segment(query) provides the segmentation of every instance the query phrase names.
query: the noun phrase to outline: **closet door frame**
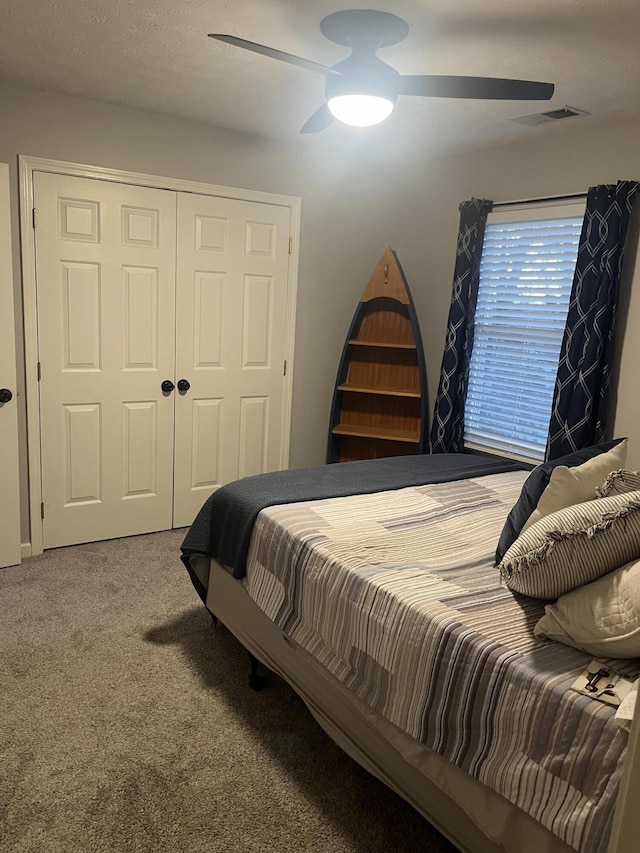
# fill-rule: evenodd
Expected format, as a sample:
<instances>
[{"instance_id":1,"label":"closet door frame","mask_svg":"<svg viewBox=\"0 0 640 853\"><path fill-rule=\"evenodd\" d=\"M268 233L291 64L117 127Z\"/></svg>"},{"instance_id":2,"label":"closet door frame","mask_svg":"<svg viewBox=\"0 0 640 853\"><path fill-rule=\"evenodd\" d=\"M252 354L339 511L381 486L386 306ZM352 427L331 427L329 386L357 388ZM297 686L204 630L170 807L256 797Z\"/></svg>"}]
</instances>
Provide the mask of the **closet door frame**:
<instances>
[{"instance_id":1,"label":"closet door frame","mask_svg":"<svg viewBox=\"0 0 640 853\"><path fill-rule=\"evenodd\" d=\"M288 467L289 457L295 322L299 252L298 254L301 200L297 197L133 172L63 161L19 155L21 248L24 327L30 523L30 554L35 555L43 552L43 529L41 517L42 494L40 438L41 427L39 405L38 372L38 340L36 283L33 173L41 171L147 187L276 205L291 208L290 257L287 286L286 351L286 366L283 403L284 418L281 440L281 459L283 468Z\"/></svg>"}]
</instances>

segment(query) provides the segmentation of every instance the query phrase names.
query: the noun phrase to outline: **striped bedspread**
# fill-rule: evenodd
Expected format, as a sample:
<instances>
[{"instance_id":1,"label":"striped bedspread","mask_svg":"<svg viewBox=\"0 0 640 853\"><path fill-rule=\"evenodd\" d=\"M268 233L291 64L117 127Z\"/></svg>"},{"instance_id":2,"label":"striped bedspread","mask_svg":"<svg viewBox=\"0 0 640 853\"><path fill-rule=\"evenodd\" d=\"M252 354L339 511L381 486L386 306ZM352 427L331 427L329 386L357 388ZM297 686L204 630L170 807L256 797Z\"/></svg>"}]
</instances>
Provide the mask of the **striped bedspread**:
<instances>
[{"instance_id":1,"label":"striped bedspread","mask_svg":"<svg viewBox=\"0 0 640 853\"><path fill-rule=\"evenodd\" d=\"M515 595L502 586L492 560L502 525L521 488L527 472L512 472L441 484L271 507L259 513L252 538L244 583L251 597L274 623L379 714L522 809L580 853L603 853L606 849L627 737L616 725L612 708L568 689L592 659L566 646L533 638L533 626L543 612L543 603ZM636 674L628 663L618 667L631 676Z\"/></svg>"}]
</instances>

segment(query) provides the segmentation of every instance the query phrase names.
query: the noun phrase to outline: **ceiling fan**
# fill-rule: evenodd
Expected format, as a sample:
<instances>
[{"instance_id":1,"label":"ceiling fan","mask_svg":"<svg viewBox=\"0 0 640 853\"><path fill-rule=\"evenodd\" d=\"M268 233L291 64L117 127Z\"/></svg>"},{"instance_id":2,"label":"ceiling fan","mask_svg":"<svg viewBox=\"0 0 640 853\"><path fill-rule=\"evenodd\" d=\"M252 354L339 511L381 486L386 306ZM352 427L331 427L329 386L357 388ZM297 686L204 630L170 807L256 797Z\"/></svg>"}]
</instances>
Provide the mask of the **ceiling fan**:
<instances>
[{"instance_id":1,"label":"ceiling fan","mask_svg":"<svg viewBox=\"0 0 640 853\"><path fill-rule=\"evenodd\" d=\"M301 134L322 131L336 119L357 126L370 126L384 120L391 112L398 95L476 99L525 100L549 100L554 92L554 84L501 78L431 75L401 75L392 67L377 57L377 49L398 43L406 37L409 29L407 23L395 15L381 11L356 9L331 13L320 22L322 34L333 42L351 48L351 54L345 59L330 67L283 51L227 34L208 34L213 38L326 76L326 103L311 116L301 129Z\"/></svg>"}]
</instances>

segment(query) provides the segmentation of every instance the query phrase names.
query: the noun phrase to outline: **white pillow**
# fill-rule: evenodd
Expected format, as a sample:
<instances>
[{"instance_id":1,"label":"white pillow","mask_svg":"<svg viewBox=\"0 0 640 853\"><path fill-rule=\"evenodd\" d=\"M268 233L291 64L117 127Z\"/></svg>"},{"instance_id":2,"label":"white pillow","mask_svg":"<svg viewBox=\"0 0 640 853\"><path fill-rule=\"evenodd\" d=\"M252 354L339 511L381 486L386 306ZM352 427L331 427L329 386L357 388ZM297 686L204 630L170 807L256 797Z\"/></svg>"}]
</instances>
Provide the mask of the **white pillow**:
<instances>
[{"instance_id":1,"label":"white pillow","mask_svg":"<svg viewBox=\"0 0 640 853\"><path fill-rule=\"evenodd\" d=\"M558 466L553 469L547 486L539 499L537 506L523 527L522 532L544 517L563 508L595 499L597 495L596 490L601 487L610 473L624 468L626 460L628 440L624 439L610 450L597 456L576 467Z\"/></svg>"},{"instance_id":2,"label":"white pillow","mask_svg":"<svg viewBox=\"0 0 640 853\"><path fill-rule=\"evenodd\" d=\"M640 490L577 504L563 509L543 518L520 535L516 541L508 550L498 567L506 586L514 591L536 598L551 600L592 581L633 560L640 559Z\"/></svg>"},{"instance_id":3,"label":"white pillow","mask_svg":"<svg viewBox=\"0 0 640 853\"><path fill-rule=\"evenodd\" d=\"M640 561L634 561L595 581L561 596L556 603L545 606L545 614L534 628L535 636L555 640L593 655L611 658L640 658Z\"/></svg>"}]
</instances>

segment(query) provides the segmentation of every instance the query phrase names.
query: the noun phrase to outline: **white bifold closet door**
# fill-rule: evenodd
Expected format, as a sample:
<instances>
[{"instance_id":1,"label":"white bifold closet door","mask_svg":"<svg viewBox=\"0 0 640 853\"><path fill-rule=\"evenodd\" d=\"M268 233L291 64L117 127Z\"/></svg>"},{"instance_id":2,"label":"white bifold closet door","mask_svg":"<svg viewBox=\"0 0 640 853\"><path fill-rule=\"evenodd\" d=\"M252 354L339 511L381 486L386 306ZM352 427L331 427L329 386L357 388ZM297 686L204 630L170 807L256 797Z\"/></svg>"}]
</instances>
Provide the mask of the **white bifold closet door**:
<instances>
[{"instance_id":1,"label":"white bifold closet door","mask_svg":"<svg viewBox=\"0 0 640 853\"><path fill-rule=\"evenodd\" d=\"M283 403L290 220L290 208L180 192L178 199L176 337L175 486L174 527L189 525L207 496L217 487L234 479L282 468ZM180 391L180 383L186 381L190 387Z\"/></svg>"},{"instance_id":2,"label":"white bifold closet door","mask_svg":"<svg viewBox=\"0 0 640 853\"><path fill-rule=\"evenodd\" d=\"M172 522L174 396L162 392L161 381L174 378L175 320L176 197L175 193L47 173L35 173L36 242L42 477L44 512L44 544L45 548L169 528Z\"/></svg>"},{"instance_id":3,"label":"white bifold closet door","mask_svg":"<svg viewBox=\"0 0 640 853\"><path fill-rule=\"evenodd\" d=\"M44 510L43 539L45 548L189 525L211 491L235 477L282 468L283 380L288 270L289 208L38 172L34 174L40 387L42 481Z\"/></svg>"}]
</instances>

